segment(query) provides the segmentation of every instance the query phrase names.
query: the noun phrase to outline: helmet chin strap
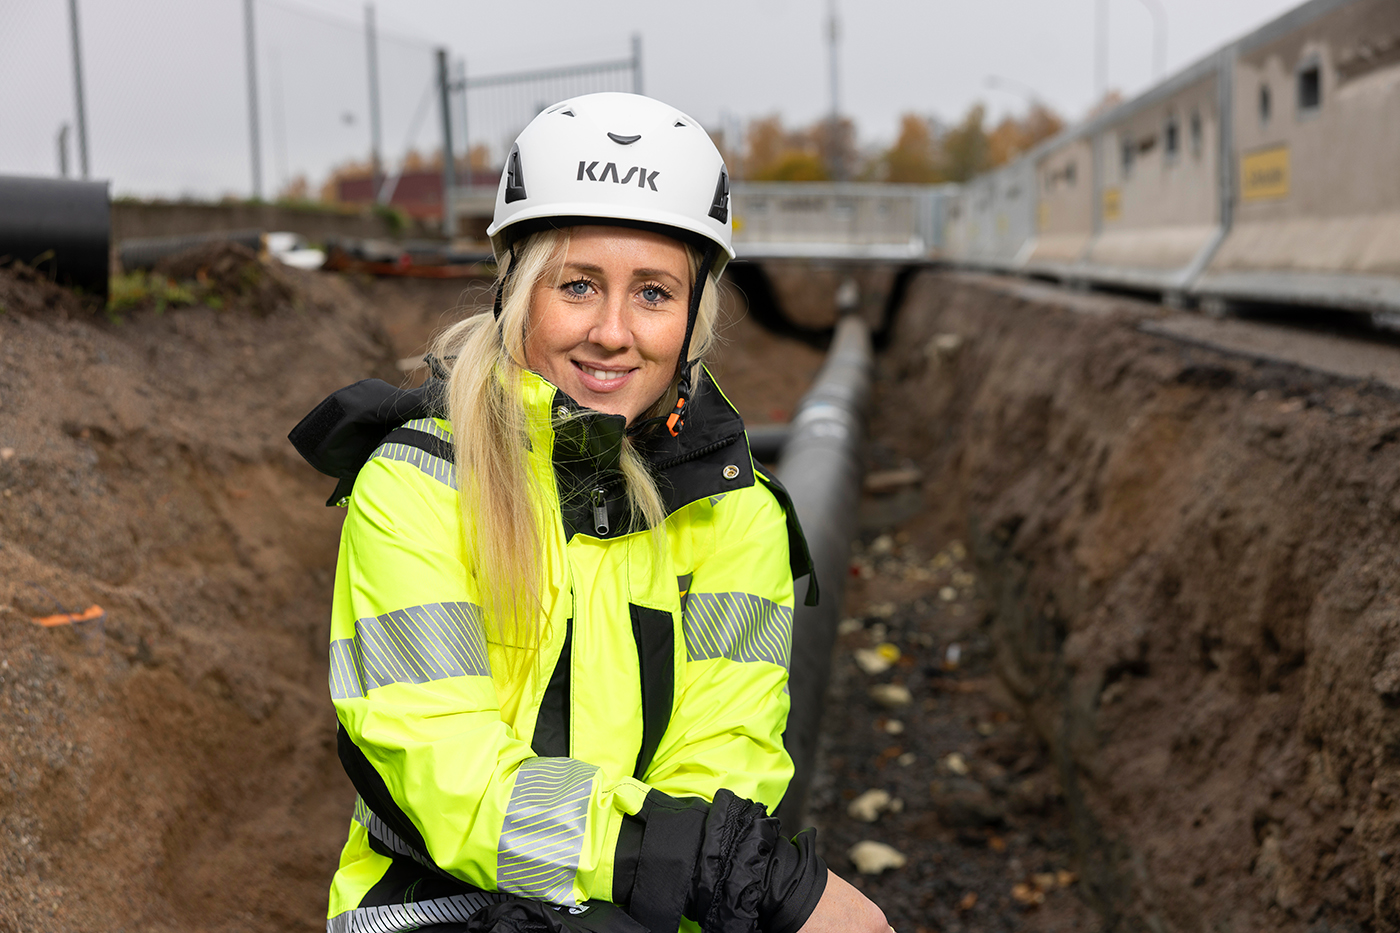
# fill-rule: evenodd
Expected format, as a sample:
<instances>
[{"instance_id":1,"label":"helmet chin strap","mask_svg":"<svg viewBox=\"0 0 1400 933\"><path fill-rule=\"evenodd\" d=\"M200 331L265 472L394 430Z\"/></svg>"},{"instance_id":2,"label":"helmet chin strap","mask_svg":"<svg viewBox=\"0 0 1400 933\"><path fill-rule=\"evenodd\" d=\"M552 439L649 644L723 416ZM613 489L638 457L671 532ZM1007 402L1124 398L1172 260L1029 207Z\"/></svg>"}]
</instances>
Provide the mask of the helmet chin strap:
<instances>
[{"instance_id":1,"label":"helmet chin strap","mask_svg":"<svg viewBox=\"0 0 1400 933\"><path fill-rule=\"evenodd\" d=\"M676 405L665 421L667 429L672 436L679 436L685 425L685 407L692 393L691 377L694 363L689 360L689 349L703 293L718 250L715 244L707 243L692 286L690 297L685 335L678 359L680 378Z\"/></svg>"},{"instance_id":2,"label":"helmet chin strap","mask_svg":"<svg viewBox=\"0 0 1400 933\"><path fill-rule=\"evenodd\" d=\"M509 248L509 262L504 273L498 280L494 289L494 305L493 312L495 321L499 322L503 308L503 293L505 286L515 271L516 263L516 247L513 241Z\"/></svg>"}]
</instances>

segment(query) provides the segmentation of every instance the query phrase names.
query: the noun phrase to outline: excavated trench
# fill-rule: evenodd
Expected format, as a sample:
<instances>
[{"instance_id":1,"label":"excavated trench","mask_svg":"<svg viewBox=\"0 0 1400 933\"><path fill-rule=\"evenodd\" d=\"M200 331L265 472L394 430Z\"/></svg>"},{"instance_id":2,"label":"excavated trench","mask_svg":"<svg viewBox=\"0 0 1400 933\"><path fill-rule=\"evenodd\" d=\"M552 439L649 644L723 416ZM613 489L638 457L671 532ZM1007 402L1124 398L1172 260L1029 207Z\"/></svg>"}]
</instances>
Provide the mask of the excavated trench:
<instances>
[{"instance_id":1,"label":"excavated trench","mask_svg":"<svg viewBox=\"0 0 1400 933\"><path fill-rule=\"evenodd\" d=\"M914 277L877 373L870 471L919 469L922 486L892 480L866 496L810 809L830 862L884 905L897 929L1399 930L1400 631L1392 541L1400 518L1400 410L1391 391L1201 349L1138 332L1129 316L1079 314L1031 302L949 273ZM330 483L295 458L284 432L327 391L370 374L394 380L431 331L473 299L460 285L373 282L301 273L222 253L193 263L193 307L144 302L111 321L81 299L21 271L0 273L0 930L282 931L323 928L325 895L354 797L336 762L325 682L325 631L340 512L321 507ZM749 421L785 419L821 362L820 350L734 321L718 376ZM857 876L845 853L860 840L891 844L908 862L881 875ZM98 604L103 620L44 628L31 619ZM863 815L849 806L872 788L900 800Z\"/></svg>"},{"instance_id":2,"label":"excavated trench","mask_svg":"<svg viewBox=\"0 0 1400 933\"><path fill-rule=\"evenodd\" d=\"M880 676L838 662L828 734L828 775L847 788L828 797L829 845L873 837L907 853L912 864L865 882L900 929L909 929L1398 930L1400 914L1400 583L1394 542L1400 523L1400 410L1394 390L1180 343L1140 332L1141 310L1090 314L1038 304L955 273L927 273L913 283L876 381L871 467L919 467L925 484L903 511L871 500L876 521L857 556L845 640L848 652L886 640L901 651L900 662ZM838 802L873 785L902 797L904 810L858 830ZM913 712L891 713L867 695L870 686L886 681L911 687ZM875 737L897 715L901 734ZM923 767L890 765L912 751ZM974 568L956 574L964 551Z\"/></svg>"}]
</instances>

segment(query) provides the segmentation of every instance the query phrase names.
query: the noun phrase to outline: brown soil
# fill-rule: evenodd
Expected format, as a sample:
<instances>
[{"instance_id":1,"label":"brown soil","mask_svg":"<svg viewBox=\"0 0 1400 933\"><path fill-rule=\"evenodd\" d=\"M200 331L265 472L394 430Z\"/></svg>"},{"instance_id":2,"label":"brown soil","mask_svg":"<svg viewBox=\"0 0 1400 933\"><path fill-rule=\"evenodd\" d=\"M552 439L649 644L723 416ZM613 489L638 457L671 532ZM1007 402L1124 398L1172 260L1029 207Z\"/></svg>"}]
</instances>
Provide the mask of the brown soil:
<instances>
[{"instance_id":1,"label":"brown soil","mask_svg":"<svg viewBox=\"0 0 1400 933\"><path fill-rule=\"evenodd\" d=\"M923 498L874 500L848 601L828 728L811 806L832 865L849 876L845 847L865 837L895 844L912 862L879 878L859 879L901 929L1399 930L1400 626L1392 543L1400 516L1399 415L1393 393L1140 334L1127 317L1075 315L945 275L925 275L914 285L877 384L871 467L921 466ZM117 323L25 271L0 271L0 881L0 930L282 931L323 929L325 896L353 799L335 756L324 656L339 512L321 505L332 483L299 461L284 434L326 392L366 375L401 381L395 361L418 354L432 330L479 299L460 283L384 282L302 273L222 256L198 263L222 309L136 310ZM821 363L817 351L764 333L735 314L717 373L750 421L782 420ZM865 825L844 814L849 797L877 785L903 798L905 810ZM851 652L887 639L903 652L893 670L871 677L853 666ZM904 683L914 703L888 712L867 695L875 682ZM99 604L103 621L42 628L30 619Z\"/></svg>"},{"instance_id":2,"label":"brown soil","mask_svg":"<svg viewBox=\"0 0 1400 933\"><path fill-rule=\"evenodd\" d=\"M225 256L239 283L221 310L138 311L112 324L70 295L19 271L0 272L0 603L0 930L282 930L322 928L326 889L353 798L334 752L334 721L325 690L328 602L340 511L322 507L330 483L301 462L284 438L291 425L331 387L386 370L391 355L365 299L347 283ZM30 619L94 605L106 610L105 620L44 629ZM275 298L282 312L265 316L235 300L251 282L251 294Z\"/></svg>"},{"instance_id":3,"label":"brown soil","mask_svg":"<svg viewBox=\"0 0 1400 933\"><path fill-rule=\"evenodd\" d=\"M314 274L259 263L246 251L224 246L174 258L160 271L200 282L194 292L215 305L157 312L152 305L109 322L95 307L23 270L0 270L0 872L0 931L279 931L323 929L326 895L354 800L334 750L334 718L325 687L329 602L341 511L322 506L334 482L303 464L284 436L327 392L365 376L404 381L394 362L422 352L430 333L482 300L482 283L385 281ZM820 363L821 353L771 338L738 314L728 321L720 377L739 408L756 422L785 418ZM102 621L42 628L31 619L95 605L107 612Z\"/></svg>"},{"instance_id":4,"label":"brown soil","mask_svg":"<svg viewBox=\"0 0 1400 933\"><path fill-rule=\"evenodd\" d=\"M877 389L873 455L878 466L912 460L925 470L924 510L902 527L911 552L933 554L956 536L970 543L989 612L972 637L985 637L1000 680L1052 757L1063 792L1079 893L1112 928L1166 930L1400 930L1400 577L1393 550L1400 519L1400 411L1394 391L1204 349L1141 333L1132 324L1141 315L1093 316L1037 305L955 275L926 275L914 284ZM973 776L989 788L1007 756L974 749ZM954 637L897 603L895 619L910 633Z\"/></svg>"}]
</instances>

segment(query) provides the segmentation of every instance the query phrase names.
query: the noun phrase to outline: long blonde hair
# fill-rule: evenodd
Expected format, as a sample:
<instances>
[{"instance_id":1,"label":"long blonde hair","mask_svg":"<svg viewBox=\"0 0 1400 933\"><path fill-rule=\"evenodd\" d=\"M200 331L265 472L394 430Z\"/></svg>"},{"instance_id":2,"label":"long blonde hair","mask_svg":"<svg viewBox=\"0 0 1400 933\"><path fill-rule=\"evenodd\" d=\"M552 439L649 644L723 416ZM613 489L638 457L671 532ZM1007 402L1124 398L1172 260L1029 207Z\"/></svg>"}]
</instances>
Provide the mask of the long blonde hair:
<instances>
[{"instance_id":1,"label":"long blonde hair","mask_svg":"<svg viewBox=\"0 0 1400 933\"><path fill-rule=\"evenodd\" d=\"M516 244L512 267L502 261L497 283L503 294L499 322L486 310L446 328L433 343L432 353L451 362L446 390L448 414L452 426L465 550L470 573L475 577L489 630L501 644L537 650L547 621L542 606L544 523L551 492L541 487L527 463L528 418L522 403L520 377L527 367L524 353L532 295L541 283L561 284L570 240L569 228L537 232ZM630 504L634 531L650 529L663 541L666 510L652 473L629 437L624 441L619 464ZM700 361L714 339L719 306L718 283L710 276L702 295L689 351L690 360ZM679 372L665 394L638 419L662 416L674 407L679 383ZM699 252L687 245L692 283L701 262ZM518 685L523 666L506 673ZM691 385L699 385L698 361Z\"/></svg>"}]
</instances>

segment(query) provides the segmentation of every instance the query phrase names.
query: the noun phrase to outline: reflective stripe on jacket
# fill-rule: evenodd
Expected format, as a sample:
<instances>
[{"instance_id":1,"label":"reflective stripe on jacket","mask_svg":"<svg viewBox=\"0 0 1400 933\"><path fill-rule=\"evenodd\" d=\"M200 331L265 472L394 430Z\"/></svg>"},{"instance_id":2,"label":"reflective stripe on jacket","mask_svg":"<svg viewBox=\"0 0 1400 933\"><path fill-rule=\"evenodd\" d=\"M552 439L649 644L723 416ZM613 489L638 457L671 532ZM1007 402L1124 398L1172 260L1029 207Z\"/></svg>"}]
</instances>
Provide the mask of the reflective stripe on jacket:
<instances>
[{"instance_id":1,"label":"reflective stripe on jacket","mask_svg":"<svg viewBox=\"0 0 1400 933\"><path fill-rule=\"evenodd\" d=\"M503 892L569 906L613 898L615 868L638 854L618 849L624 818L639 811L649 790L712 800L719 788L775 808L793 773L781 740L790 704L786 687L794 601L789 542L807 558L781 488L757 477L738 416L706 373L681 436L642 442L670 511L662 550L648 533L630 533L615 465L624 419L587 410L534 374L524 373L521 385L529 426L529 468L547 492L540 648L519 691L506 696L503 676L529 647L502 644L487 633L480 607L485 586L466 564L448 422L420 417L388 436L353 481L337 567L330 643L330 687L340 727L340 754L360 795L329 898L329 930L397 930L462 919Z\"/></svg>"}]
</instances>

